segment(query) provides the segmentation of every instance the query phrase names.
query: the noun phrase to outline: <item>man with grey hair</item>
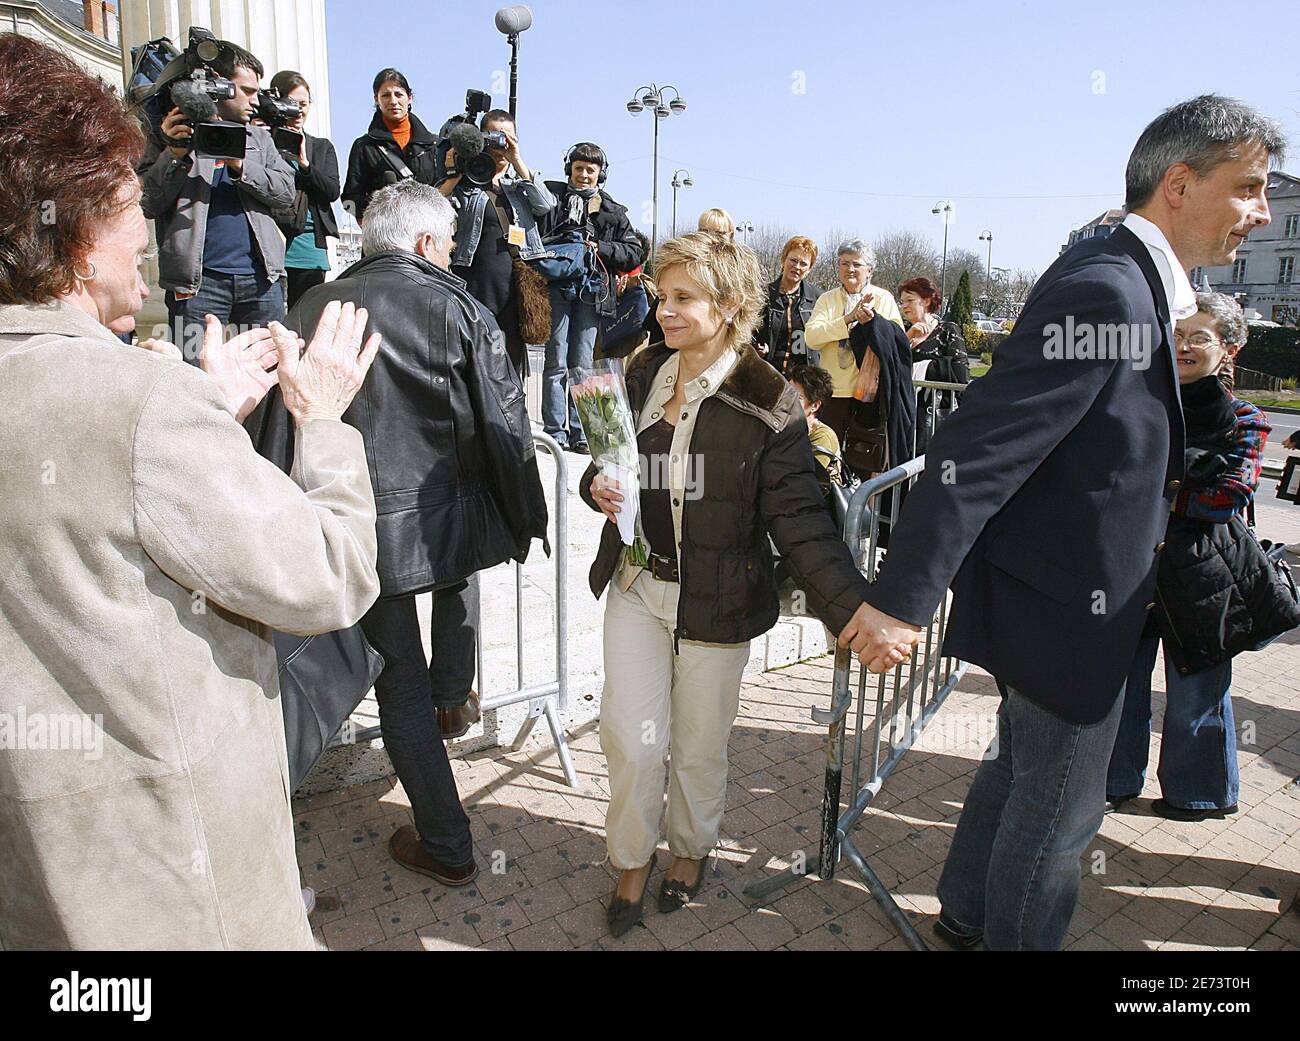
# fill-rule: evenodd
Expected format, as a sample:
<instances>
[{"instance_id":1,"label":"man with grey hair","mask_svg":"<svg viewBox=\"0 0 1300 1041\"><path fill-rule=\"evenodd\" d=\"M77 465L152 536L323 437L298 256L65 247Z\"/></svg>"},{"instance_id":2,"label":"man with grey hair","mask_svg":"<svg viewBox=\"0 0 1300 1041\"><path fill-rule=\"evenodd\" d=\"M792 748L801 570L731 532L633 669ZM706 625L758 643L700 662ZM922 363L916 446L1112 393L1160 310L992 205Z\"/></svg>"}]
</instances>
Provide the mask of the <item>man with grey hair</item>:
<instances>
[{"instance_id":1,"label":"man with grey hair","mask_svg":"<svg viewBox=\"0 0 1300 1041\"><path fill-rule=\"evenodd\" d=\"M1270 222L1266 188L1270 163L1280 161L1285 143L1277 125L1235 100L1205 95L1171 107L1143 131L1128 163L1126 220L1110 236L1087 238L1059 257L1033 288L1012 334L999 346L991 372L971 384L959 409L939 427L927 451L928 466L909 494L858 628L841 636L874 672L904 660L951 586L954 598L943 650L989 670L1002 692L997 743L976 773L938 888L942 911L936 929L949 944L997 949L1059 949L1066 936L1080 886L1080 858L1102 822L1107 772L1125 687L1150 610L1166 523L1184 478L1184 420L1176 371L1173 322L1197 311L1187 269L1229 263L1249 232ZM1097 350L1105 343L1127 342L1132 351Z\"/></svg>"},{"instance_id":2,"label":"man with grey hair","mask_svg":"<svg viewBox=\"0 0 1300 1041\"><path fill-rule=\"evenodd\" d=\"M853 330L871 323L877 315L905 330L897 303L890 291L871 284L876 264L875 252L863 239L853 238L842 243L837 250L837 268L840 286L821 294L805 327L805 344L820 356L812 360L831 374L833 397L822 406L821 420L833 429L842 442L849 422L856 386L880 371L872 356L857 354L851 341ZM860 363L865 363L866 373L860 371Z\"/></svg>"},{"instance_id":3,"label":"man with grey hair","mask_svg":"<svg viewBox=\"0 0 1300 1041\"><path fill-rule=\"evenodd\" d=\"M462 735L479 717L478 698L471 690L475 669L477 591L474 573L511 559L524 561L532 539L546 537L547 515L522 388L495 320L448 269L454 216L450 202L433 187L409 180L377 190L369 200L363 232L363 258L334 280L306 291L285 322L294 330L311 329L330 300L364 302L384 343L368 380L343 418L362 432L376 498L380 598L361 621L363 632L386 661L375 688L385 746L412 806L415 825L398 828L388 845L400 864L449 885L467 885L477 874L467 818L461 806L442 740ZM261 446L282 465L291 464L292 434L281 409L269 411ZM431 662L424 654L416 598L421 593L432 593Z\"/></svg>"}]
</instances>

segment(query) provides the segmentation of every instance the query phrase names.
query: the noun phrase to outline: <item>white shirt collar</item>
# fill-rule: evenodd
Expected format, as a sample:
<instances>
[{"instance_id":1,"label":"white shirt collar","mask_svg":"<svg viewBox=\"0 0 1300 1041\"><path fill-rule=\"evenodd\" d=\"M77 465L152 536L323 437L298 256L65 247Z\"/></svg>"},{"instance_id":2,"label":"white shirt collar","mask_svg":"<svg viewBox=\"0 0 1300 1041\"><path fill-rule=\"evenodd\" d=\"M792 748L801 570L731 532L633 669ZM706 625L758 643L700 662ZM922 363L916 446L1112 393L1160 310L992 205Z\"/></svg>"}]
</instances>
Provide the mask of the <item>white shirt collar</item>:
<instances>
[{"instance_id":1,"label":"white shirt collar","mask_svg":"<svg viewBox=\"0 0 1300 1041\"><path fill-rule=\"evenodd\" d=\"M1172 318L1176 321L1189 317L1197 312L1196 294L1181 263L1160 228L1149 220L1135 213L1128 213L1122 223L1144 243L1152 257L1160 277Z\"/></svg>"}]
</instances>

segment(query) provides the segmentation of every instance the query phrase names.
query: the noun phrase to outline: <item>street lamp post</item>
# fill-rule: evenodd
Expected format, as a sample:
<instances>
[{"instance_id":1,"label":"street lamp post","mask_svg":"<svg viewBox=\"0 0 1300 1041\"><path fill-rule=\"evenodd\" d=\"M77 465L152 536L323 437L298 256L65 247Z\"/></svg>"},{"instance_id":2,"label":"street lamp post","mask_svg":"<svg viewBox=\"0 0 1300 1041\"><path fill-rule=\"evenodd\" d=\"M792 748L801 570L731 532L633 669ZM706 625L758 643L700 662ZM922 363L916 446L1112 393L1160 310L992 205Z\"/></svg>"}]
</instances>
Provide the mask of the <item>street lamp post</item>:
<instances>
[{"instance_id":1,"label":"street lamp post","mask_svg":"<svg viewBox=\"0 0 1300 1041\"><path fill-rule=\"evenodd\" d=\"M649 109L653 114L652 185L652 217L651 256L657 250L657 199L659 122L674 113L680 114L686 110L686 104L677 89L670 84L661 88L652 83L638 88L626 106L629 113L635 115ZM665 97L668 91L672 92L671 101Z\"/></svg>"},{"instance_id":2,"label":"street lamp post","mask_svg":"<svg viewBox=\"0 0 1300 1041\"><path fill-rule=\"evenodd\" d=\"M693 181L688 171L680 169L674 172L671 184L673 191L672 218L672 236L675 238L677 234L677 192L679 188L693 186ZM679 181L678 176L682 174L686 175L683 179Z\"/></svg>"},{"instance_id":3,"label":"street lamp post","mask_svg":"<svg viewBox=\"0 0 1300 1041\"><path fill-rule=\"evenodd\" d=\"M991 254L993 239L993 233L989 230L984 230L979 236L979 241L988 241L988 256L986 272L985 295L991 302L991 292L989 288L991 281Z\"/></svg>"},{"instance_id":4,"label":"street lamp post","mask_svg":"<svg viewBox=\"0 0 1300 1041\"><path fill-rule=\"evenodd\" d=\"M755 230L752 222L748 221L741 221L736 224L736 232L741 238L742 244L747 244L747 235Z\"/></svg>"},{"instance_id":5,"label":"street lamp post","mask_svg":"<svg viewBox=\"0 0 1300 1041\"><path fill-rule=\"evenodd\" d=\"M933 214L943 216L944 226L944 237L941 272L941 299L946 299L946 259L948 248L948 227L951 216L955 209L951 200L944 199L938 201L932 209Z\"/></svg>"}]
</instances>

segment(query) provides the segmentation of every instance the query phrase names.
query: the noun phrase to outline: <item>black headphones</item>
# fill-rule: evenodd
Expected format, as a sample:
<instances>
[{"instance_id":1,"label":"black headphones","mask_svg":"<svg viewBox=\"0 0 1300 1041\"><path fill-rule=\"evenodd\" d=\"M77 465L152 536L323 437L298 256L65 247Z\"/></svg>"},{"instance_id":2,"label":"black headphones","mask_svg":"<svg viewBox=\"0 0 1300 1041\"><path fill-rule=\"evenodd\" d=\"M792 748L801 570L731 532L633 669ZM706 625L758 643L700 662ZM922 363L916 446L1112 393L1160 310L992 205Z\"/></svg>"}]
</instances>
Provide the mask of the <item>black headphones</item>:
<instances>
[{"instance_id":1,"label":"black headphones","mask_svg":"<svg viewBox=\"0 0 1300 1041\"><path fill-rule=\"evenodd\" d=\"M563 159L565 178L571 177L572 157L574 150L582 145L591 145L599 154L600 172L598 176L598 185L603 185L607 179L609 164L607 157L602 148L591 142L580 142L568 148Z\"/></svg>"}]
</instances>

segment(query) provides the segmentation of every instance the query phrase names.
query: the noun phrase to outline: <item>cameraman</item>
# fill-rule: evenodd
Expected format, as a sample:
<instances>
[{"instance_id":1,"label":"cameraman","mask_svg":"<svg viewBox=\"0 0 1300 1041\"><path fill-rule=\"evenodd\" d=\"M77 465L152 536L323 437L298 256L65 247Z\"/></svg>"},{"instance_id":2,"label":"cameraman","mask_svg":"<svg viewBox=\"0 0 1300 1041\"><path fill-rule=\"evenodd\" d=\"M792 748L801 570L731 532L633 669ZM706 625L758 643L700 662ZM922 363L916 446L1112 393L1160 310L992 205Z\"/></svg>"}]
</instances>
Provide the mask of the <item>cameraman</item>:
<instances>
[{"instance_id":1,"label":"cameraman","mask_svg":"<svg viewBox=\"0 0 1300 1041\"><path fill-rule=\"evenodd\" d=\"M642 245L628 219L627 210L601 187L607 176L608 159L602 149L592 142L582 142L573 146L565 156L565 171L569 180L544 182L559 201L542 222L543 235L579 229L603 267L603 292L590 301L571 287L550 284L551 334L546 346L542 397L544 430L561 445L581 454L588 450L575 405L570 400L566 406L567 369L591 366L599 324L613 320L617 313L616 276L638 269L644 258Z\"/></svg>"},{"instance_id":2,"label":"cameraman","mask_svg":"<svg viewBox=\"0 0 1300 1041\"><path fill-rule=\"evenodd\" d=\"M166 294L173 339L188 362L197 365L205 314L214 314L224 325L261 326L284 317L283 279L285 244L271 211L291 207L294 201L294 172L278 152L267 129L249 124L256 110L263 67L253 54L227 41L220 41L221 52L211 64L212 72L235 83L236 96L216 103L217 119L245 125L246 151L243 159L222 159L193 152L189 142L195 129L181 109L173 107L161 124L165 144L152 139L142 169L144 215L155 220L159 254L159 281Z\"/></svg>"},{"instance_id":3,"label":"cameraman","mask_svg":"<svg viewBox=\"0 0 1300 1041\"><path fill-rule=\"evenodd\" d=\"M535 178L521 156L514 118L505 110L493 109L483 114L479 129L486 135L501 134L506 147L491 146L486 149L496 163L490 184L479 185L458 171L437 186L457 210L455 249L451 259L452 271L466 282L468 291L492 313L504 335L506 349L518 373L526 371L526 342L543 343L549 334L549 303L545 280L522 263L545 253L537 222L555 206L555 196ZM533 321L521 323L521 305L525 316L533 316ZM536 329L537 316L548 319ZM517 177L505 177L512 167ZM449 168L454 151L448 155Z\"/></svg>"}]
</instances>

